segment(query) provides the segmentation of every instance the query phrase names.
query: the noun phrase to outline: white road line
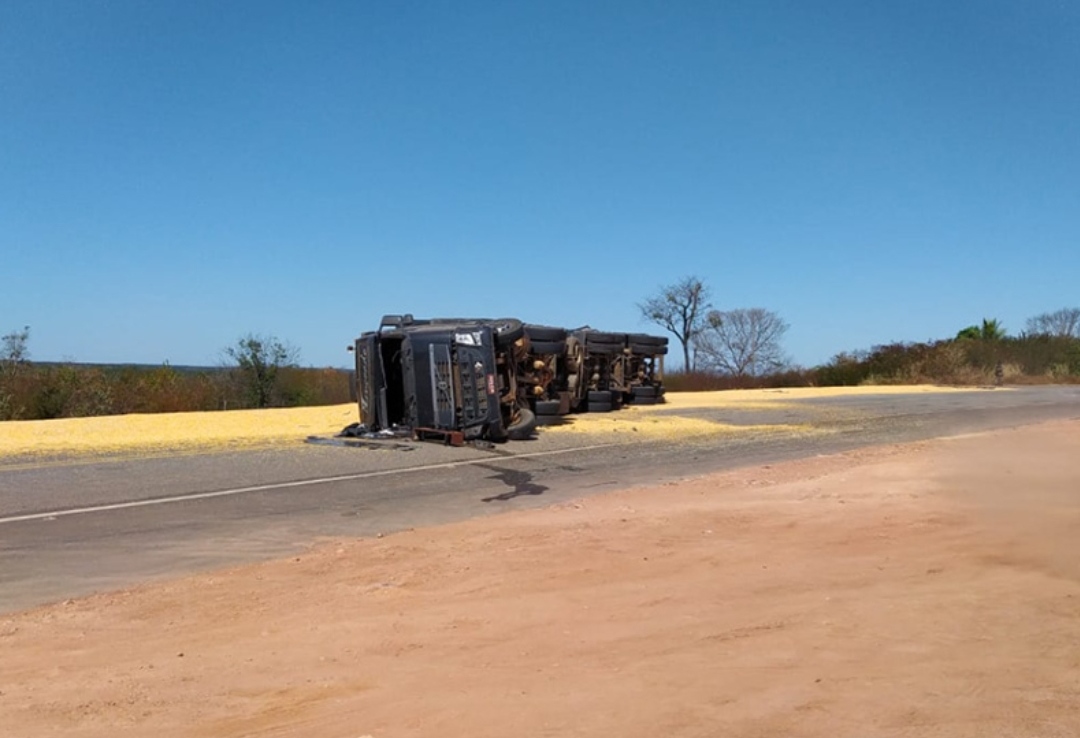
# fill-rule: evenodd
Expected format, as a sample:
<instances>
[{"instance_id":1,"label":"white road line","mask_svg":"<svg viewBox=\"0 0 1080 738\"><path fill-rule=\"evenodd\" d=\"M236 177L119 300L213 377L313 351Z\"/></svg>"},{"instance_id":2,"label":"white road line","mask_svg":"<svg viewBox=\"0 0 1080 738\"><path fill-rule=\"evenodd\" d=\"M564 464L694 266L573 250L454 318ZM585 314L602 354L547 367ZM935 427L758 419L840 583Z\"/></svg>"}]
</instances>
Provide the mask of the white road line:
<instances>
[{"instance_id":1,"label":"white road line","mask_svg":"<svg viewBox=\"0 0 1080 738\"><path fill-rule=\"evenodd\" d=\"M250 493L292 488L434 470L451 469L478 464L557 455L567 453L613 447L620 444L609 443L563 449L483 458L353 474L322 478L244 487L210 492L194 493L158 498L75 508L0 518L0 524L54 519L61 517L142 507L238 495Z\"/></svg>"}]
</instances>

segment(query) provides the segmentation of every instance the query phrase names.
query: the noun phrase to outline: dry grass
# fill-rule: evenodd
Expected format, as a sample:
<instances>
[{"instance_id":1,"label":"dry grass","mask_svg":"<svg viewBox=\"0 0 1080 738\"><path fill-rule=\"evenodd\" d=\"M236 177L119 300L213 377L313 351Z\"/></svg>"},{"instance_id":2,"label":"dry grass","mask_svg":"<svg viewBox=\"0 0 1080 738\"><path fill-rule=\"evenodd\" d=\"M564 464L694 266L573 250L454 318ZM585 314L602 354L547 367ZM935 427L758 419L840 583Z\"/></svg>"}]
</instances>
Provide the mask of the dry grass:
<instances>
[{"instance_id":1,"label":"dry grass","mask_svg":"<svg viewBox=\"0 0 1080 738\"><path fill-rule=\"evenodd\" d=\"M172 455L197 451L219 451L259 448L298 443L310 435L332 435L357 418L355 404L277 409L130 415L31 421L9 421L0 423L0 458L59 457L106 454ZM782 410L796 400L819 397L884 394L974 391L978 390L923 386L908 387L882 386L748 390L690 393L670 393L663 405L626 408L616 413L574 416L567 424L543 429L544 434L625 434L624 438L682 438L742 433L807 432L809 427L798 425L737 425L715 422L682 411L730 408L734 410Z\"/></svg>"}]
</instances>

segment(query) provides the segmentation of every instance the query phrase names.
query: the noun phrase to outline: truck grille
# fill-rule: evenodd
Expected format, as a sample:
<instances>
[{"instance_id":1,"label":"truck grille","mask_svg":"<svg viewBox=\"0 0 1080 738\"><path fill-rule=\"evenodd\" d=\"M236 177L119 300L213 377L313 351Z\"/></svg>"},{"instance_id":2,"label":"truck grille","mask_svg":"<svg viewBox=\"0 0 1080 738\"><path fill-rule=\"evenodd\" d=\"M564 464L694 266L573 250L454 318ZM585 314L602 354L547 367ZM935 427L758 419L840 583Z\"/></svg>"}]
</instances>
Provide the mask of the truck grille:
<instances>
[{"instance_id":1,"label":"truck grille","mask_svg":"<svg viewBox=\"0 0 1080 738\"><path fill-rule=\"evenodd\" d=\"M487 375L483 361L483 355L473 347L457 346L458 367L462 387L461 410L463 427L470 427L486 422L489 410L489 404L487 392Z\"/></svg>"},{"instance_id":2,"label":"truck grille","mask_svg":"<svg viewBox=\"0 0 1080 738\"><path fill-rule=\"evenodd\" d=\"M449 346L432 344L429 348L434 414L439 427L450 428L454 427L455 404L454 399L451 358Z\"/></svg>"}]
</instances>

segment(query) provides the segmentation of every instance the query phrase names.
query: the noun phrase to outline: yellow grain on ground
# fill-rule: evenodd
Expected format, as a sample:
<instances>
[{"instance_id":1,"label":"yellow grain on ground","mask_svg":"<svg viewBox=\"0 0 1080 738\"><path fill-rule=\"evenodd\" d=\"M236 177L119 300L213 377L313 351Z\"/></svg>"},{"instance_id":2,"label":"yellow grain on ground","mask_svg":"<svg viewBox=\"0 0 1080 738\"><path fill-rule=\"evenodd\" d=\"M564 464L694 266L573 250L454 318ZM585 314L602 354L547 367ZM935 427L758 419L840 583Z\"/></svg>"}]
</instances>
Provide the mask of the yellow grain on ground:
<instances>
[{"instance_id":1,"label":"yellow grain on ground","mask_svg":"<svg viewBox=\"0 0 1080 738\"><path fill-rule=\"evenodd\" d=\"M337 406L119 416L32 421L0 421L0 458L60 457L102 454L178 454L188 452L260 448L299 443L309 435L330 436L358 418L355 404ZM544 433L626 434L625 438L682 438L722 434L776 432L808 432L809 426L777 424L740 425L723 423L679 413L692 410L729 407L735 410L781 410L799 400L833 396L971 391L978 389L928 386L874 386L870 387L803 388L685 393L669 393L663 405L630 407L616 413L574 416L564 425L543 428Z\"/></svg>"},{"instance_id":2,"label":"yellow grain on ground","mask_svg":"<svg viewBox=\"0 0 1080 738\"><path fill-rule=\"evenodd\" d=\"M595 435L624 434L622 438L635 437L654 439L682 439L720 435L786 433L806 434L818 431L809 424L734 424L679 414L695 410L728 408L733 411L782 411L796 407L799 400L829 397L932 393L962 391L978 391L971 388L920 386L878 386L733 390L701 392L668 393L663 404L651 406L635 406L610 414L587 414L571 416L566 424L543 428L545 433L570 433Z\"/></svg>"},{"instance_id":3,"label":"yellow grain on ground","mask_svg":"<svg viewBox=\"0 0 1080 738\"><path fill-rule=\"evenodd\" d=\"M807 424L767 424L737 425L711 421L706 419L654 413L645 408L627 408L610 414L588 414L571 416L565 424L543 427L542 433L603 435L610 437L614 434L620 435L622 440L631 441L637 439L662 440L682 440L720 435L786 433L806 433L814 430Z\"/></svg>"},{"instance_id":4,"label":"yellow grain on ground","mask_svg":"<svg viewBox=\"0 0 1080 738\"><path fill-rule=\"evenodd\" d=\"M808 399L833 397L908 394L920 394L987 391L981 388L928 385L877 385L873 386L833 387L800 387L790 388L671 393L666 394L665 408L708 408L729 406L750 408L757 407L771 407L781 403Z\"/></svg>"},{"instance_id":5,"label":"yellow grain on ground","mask_svg":"<svg viewBox=\"0 0 1080 738\"><path fill-rule=\"evenodd\" d=\"M172 453L200 450L267 447L285 443L295 444L310 435L332 435L357 419L356 405L350 404L337 406L159 414L147 414L32 421L9 421L0 423L0 456L59 456L110 453Z\"/></svg>"}]
</instances>

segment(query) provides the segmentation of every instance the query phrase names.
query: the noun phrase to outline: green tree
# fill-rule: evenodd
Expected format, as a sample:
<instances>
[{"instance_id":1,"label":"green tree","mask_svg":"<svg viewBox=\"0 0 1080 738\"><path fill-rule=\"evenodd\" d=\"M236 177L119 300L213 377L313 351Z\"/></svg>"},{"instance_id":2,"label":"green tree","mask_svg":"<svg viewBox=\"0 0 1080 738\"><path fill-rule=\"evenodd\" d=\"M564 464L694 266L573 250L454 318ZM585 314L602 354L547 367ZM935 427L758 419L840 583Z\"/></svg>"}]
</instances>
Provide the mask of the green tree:
<instances>
[{"instance_id":1,"label":"green tree","mask_svg":"<svg viewBox=\"0 0 1080 738\"><path fill-rule=\"evenodd\" d=\"M965 328L958 332L956 338L959 339L968 339L990 341L1000 341L1006 337L1006 332L1000 321L996 319L988 319L984 318L981 325L972 325Z\"/></svg>"},{"instance_id":2,"label":"green tree","mask_svg":"<svg viewBox=\"0 0 1080 738\"><path fill-rule=\"evenodd\" d=\"M709 302L710 288L697 276L688 276L673 284L661 287L659 293L637 305L643 318L664 328L673 334L680 342L683 349L685 370L690 371L694 369L690 353L691 344L703 328L705 312L711 307Z\"/></svg>"},{"instance_id":3,"label":"green tree","mask_svg":"<svg viewBox=\"0 0 1080 738\"><path fill-rule=\"evenodd\" d=\"M249 334L237 340L236 344L225 349L224 353L228 361L232 362L243 389L250 404L260 408L268 407L276 403L278 399L277 387L281 370L286 367L296 367L298 360L298 350L274 337Z\"/></svg>"}]
</instances>

